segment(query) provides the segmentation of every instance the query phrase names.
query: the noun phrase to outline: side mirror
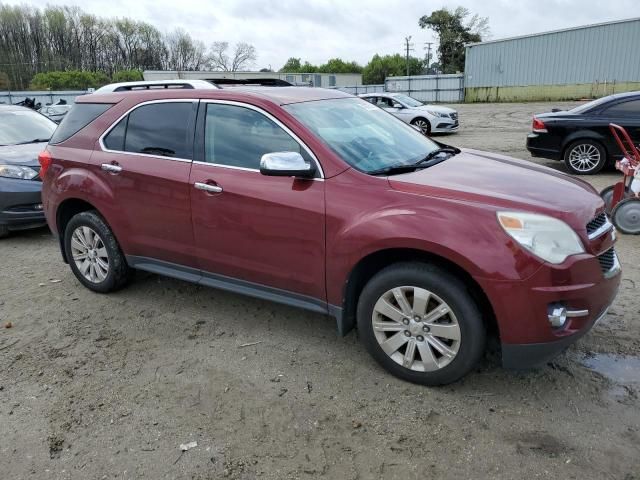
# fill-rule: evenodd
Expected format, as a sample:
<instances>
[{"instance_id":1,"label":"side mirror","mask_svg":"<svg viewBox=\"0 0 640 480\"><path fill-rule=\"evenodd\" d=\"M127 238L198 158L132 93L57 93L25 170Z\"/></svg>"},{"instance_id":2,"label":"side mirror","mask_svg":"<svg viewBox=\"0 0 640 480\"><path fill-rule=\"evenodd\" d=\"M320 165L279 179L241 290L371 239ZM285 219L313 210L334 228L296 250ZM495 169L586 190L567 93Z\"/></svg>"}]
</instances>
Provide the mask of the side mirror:
<instances>
[{"instance_id":1,"label":"side mirror","mask_svg":"<svg viewBox=\"0 0 640 480\"><path fill-rule=\"evenodd\" d=\"M275 152L266 154L261 157L260 168L261 174L268 176L290 176L304 178L313 178L316 170L314 165L306 162L300 153L296 152Z\"/></svg>"},{"instance_id":2,"label":"side mirror","mask_svg":"<svg viewBox=\"0 0 640 480\"><path fill-rule=\"evenodd\" d=\"M404 105L397 103L393 105L393 108L399 109L403 109L405 108Z\"/></svg>"}]
</instances>

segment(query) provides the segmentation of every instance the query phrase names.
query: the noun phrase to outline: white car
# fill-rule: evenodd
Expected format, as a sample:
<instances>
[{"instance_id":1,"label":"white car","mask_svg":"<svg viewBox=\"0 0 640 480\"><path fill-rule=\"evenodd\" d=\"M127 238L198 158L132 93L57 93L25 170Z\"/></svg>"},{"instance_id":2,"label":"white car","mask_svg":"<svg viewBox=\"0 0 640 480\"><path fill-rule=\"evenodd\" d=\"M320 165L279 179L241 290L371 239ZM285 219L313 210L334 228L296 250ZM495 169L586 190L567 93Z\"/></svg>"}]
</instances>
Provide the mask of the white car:
<instances>
[{"instance_id":1,"label":"white car","mask_svg":"<svg viewBox=\"0 0 640 480\"><path fill-rule=\"evenodd\" d=\"M433 133L449 133L456 132L459 127L458 115L457 111L451 108L447 107L425 104L409 96L398 93L372 93L368 94L363 94L359 96L369 102L382 108L407 123L419 128L422 133L426 135Z\"/></svg>"}]
</instances>

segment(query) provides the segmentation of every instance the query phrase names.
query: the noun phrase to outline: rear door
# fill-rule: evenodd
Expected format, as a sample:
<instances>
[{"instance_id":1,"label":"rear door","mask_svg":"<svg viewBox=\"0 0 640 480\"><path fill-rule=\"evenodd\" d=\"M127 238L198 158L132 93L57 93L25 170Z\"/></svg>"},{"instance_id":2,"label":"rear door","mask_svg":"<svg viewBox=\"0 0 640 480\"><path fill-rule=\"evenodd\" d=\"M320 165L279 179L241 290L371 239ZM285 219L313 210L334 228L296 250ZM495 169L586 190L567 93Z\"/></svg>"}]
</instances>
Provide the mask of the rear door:
<instances>
[{"instance_id":1,"label":"rear door","mask_svg":"<svg viewBox=\"0 0 640 480\"><path fill-rule=\"evenodd\" d=\"M326 309L324 272L325 248L324 184L318 164L318 178L310 179L264 176L259 172L261 156L266 153L289 151L299 152L310 162L316 161L308 149L282 124L272 116L254 106L218 101L202 101L198 117L196 155L190 178L193 222L196 250L205 279L216 282L221 276L251 283L250 288L270 287L277 291L262 290L278 295L299 294L299 299ZM238 283L240 290L249 285ZM202 190L204 184L210 190Z\"/></svg>"},{"instance_id":2,"label":"rear door","mask_svg":"<svg viewBox=\"0 0 640 480\"><path fill-rule=\"evenodd\" d=\"M618 147L613 140L612 135L608 128L609 123L615 123L625 128L636 145L640 145L640 98L636 98L616 103L602 110L599 115L600 119L605 121L605 125L603 133L606 137L612 139L610 144L614 148L615 154L619 156L620 152Z\"/></svg>"},{"instance_id":3,"label":"rear door","mask_svg":"<svg viewBox=\"0 0 640 480\"><path fill-rule=\"evenodd\" d=\"M146 258L197 268L193 253L193 234L191 221L189 175L192 162L194 125L198 102L189 100L163 100L144 103L137 106L112 126L100 140L100 149L93 154L92 163L97 175L108 185L118 212L112 219L113 226L126 254L138 257L137 261Z\"/></svg>"}]
</instances>

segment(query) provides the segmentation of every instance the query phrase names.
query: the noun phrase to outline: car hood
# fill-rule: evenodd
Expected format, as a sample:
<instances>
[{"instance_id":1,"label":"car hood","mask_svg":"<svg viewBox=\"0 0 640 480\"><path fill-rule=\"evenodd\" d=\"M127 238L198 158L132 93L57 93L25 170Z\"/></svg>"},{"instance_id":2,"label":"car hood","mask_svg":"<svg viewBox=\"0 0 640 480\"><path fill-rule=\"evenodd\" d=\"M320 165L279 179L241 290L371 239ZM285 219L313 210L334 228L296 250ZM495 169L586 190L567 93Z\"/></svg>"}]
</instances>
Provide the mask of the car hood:
<instances>
[{"instance_id":1,"label":"car hood","mask_svg":"<svg viewBox=\"0 0 640 480\"><path fill-rule=\"evenodd\" d=\"M451 108L442 106L426 104L415 108L413 109L418 110L426 110L440 113L449 114L457 112L455 111L457 110Z\"/></svg>"},{"instance_id":2,"label":"car hood","mask_svg":"<svg viewBox=\"0 0 640 480\"><path fill-rule=\"evenodd\" d=\"M590 221L603 206L603 202L593 187L585 182L549 168L537 165L533 163L496 154L467 149L463 149L459 154L429 168L388 178L391 188L409 193L452 199L458 201L480 203L493 206L497 209L527 211L562 217L565 221L577 215L579 222ZM574 225L577 229L581 225Z\"/></svg>"},{"instance_id":3,"label":"car hood","mask_svg":"<svg viewBox=\"0 0 640 480\"><path fill-rule=\"evenodd\" d=\"M35 143L20 145L16 145L0 146L0 164L6 164L30 166L39 166L38 155L41 151L45 149L47 142L43 142L41 143Z\"/></svg>"}]
</instances>

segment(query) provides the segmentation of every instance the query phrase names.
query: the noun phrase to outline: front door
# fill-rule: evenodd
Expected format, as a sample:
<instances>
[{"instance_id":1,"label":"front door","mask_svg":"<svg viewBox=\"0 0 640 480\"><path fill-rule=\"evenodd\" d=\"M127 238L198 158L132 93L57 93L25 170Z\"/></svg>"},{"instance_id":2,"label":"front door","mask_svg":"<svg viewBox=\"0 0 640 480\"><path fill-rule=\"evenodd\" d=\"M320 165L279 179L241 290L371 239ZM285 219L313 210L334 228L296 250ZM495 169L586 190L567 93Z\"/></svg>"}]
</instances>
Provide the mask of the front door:
<instances>
[{"instance_id":1,"label":"front door","mask_svg":"<svg viewBox=\"0 0 640 480\"><path fill-rule=\"evenodd\" d=\"M259 170L261 156L266 153L289 151L299 152L310 162L316 161L308 150L283 125L268 114L249 105L202 101L198 115L196 155L190 177L192 214L196 250L204 276L214 279L236 279L249 284L236 283L241 291L243 287L260 288L265 287L295 294L321 305L326 300L325 283L325 247L324 182L322 178L308 179L263 176Z\"/></svg>"},{"instance_id":2,"label":"front door","mask_svg":"<svg viewBox=\"0 0 640 480\"><path fill-rule=\"evenodd\" d=\"M600 119L605 119L606 122L602 132L605 137L611 139L611 145L615 147L613 151L616 153L616 159L620 157L619 147L615 143L608 128L608 123L615 123L625 128L636 146L640 146L640 99L634 99L616 103L602 111L599 115Z\"/></svg>"},{"instance_id":3,"label":"front door","mask_svg":"<svg viewBox=\"0 0 640 480\"><path fill-rule=\"evenodd\" d=\"M126 254L198 268L193 256L193 235L190 210L190 194L189 177L193 147L193 128L197 103L188 101L161 101L141 105L132 111L115 125L101 140L102 147L94 152L91 163L97 177L108 185L114 197L108 200L111 210L108 218Z\"/></svg>"}]
</instances>

